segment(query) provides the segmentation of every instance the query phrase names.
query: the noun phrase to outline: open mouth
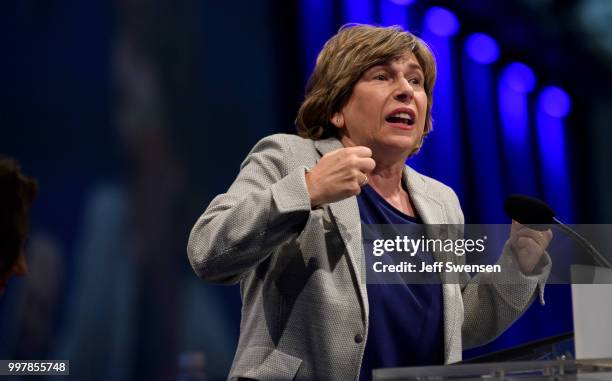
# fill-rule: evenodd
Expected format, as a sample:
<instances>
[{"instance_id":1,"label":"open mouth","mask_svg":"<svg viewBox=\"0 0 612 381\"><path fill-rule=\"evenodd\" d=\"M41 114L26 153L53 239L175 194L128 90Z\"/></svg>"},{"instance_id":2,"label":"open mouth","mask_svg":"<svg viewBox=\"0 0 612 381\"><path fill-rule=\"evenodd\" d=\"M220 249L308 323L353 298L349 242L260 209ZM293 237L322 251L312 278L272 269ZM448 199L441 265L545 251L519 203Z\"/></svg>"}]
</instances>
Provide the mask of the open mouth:
<instances>
[{"instance_id":1,"label":"open mouth","mask_svg":"<svg viewBox=\"0 0 612 381\"><path fill-rule=\"evenodd\" d=\"M408 113L404 112L399 112L391 115L385 118L386 121L390 123L399 123L404 124L407 126L411 126L415 123L414 118L413 116Z\"/></svg>"}]
</instances>

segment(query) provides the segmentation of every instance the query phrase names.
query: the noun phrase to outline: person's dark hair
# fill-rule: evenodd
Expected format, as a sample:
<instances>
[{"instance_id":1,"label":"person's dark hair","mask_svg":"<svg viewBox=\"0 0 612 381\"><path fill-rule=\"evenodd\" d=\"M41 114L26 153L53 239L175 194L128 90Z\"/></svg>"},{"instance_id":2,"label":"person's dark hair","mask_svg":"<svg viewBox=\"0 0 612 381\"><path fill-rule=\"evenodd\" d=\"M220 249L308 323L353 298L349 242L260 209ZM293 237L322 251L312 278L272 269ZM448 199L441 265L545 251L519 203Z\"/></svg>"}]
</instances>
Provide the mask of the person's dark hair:
<instances>
[{"instance_id":1,"label":"person's dark hair","mask_svg":"<svg viewBox=\"0 0 612 381\"><path fill-rule=\"evenodd\" d=\"M336 136L338 130L330 121L332 116L342 108L348 101L357 82L366 71L372 67L392 60L401 56L407 52L412 52L421 66L425 77L424 87L428 98L426 121L424 129L423 138L432 130L431 112L433 97L433 89L436 77L436 64L431 50L424 41L411 33L403 30L400 26L382 27L358 24L349 24L340 28L339 32L326 42L317 59L315 67L306 87L305 98L300 108L295 122L299 135L313 140ZM412 154L416 153L422 144L422 140Z\"/></svg>"},{"instance_id":2,"label":"person's dark hair","mask_svg":"<svg viewBox=\"0 0 612 381\"><path fill-rule=\"evenodd\" d=\"M20 253L26 239L28 226L28 211L34 199L38 192L38 185L37 181L23 174L20 167L16 161L8 157L0 155L0 275L4 274L11 269Z\"/></svg>"}]
</instances>

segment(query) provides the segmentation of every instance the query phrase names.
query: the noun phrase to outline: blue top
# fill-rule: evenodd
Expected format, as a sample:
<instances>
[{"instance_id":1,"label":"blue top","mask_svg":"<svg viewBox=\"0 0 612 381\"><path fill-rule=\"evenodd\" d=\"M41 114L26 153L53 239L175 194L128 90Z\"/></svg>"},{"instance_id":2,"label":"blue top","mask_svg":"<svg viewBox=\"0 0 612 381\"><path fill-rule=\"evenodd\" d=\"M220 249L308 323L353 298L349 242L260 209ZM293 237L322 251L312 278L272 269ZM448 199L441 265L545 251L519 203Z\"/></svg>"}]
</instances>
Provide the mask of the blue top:
<instances>
[{"instance_id":1,"label":"blue top","mask_svg":"<svg viewBox=\"0 0 612 381\"><path fill-rule=\"evenodd\" d=\"M368 335L359 380L371 380L373 369L392 367L443 365L444 359L443 309L442 289L440 284L371 284L371 277L366 284L369 304L369 322ZM423 223L419 218L411 217L398 210L381 197L374 189L366 184L357 198L362 224L408 224ZM373 261L380 261L382 257L366 256L366 265L371 268ZM376 276L374 272L368 271L367 276ZM430 255L428 262L434 262Z\"/></svg>"}]
</instances>

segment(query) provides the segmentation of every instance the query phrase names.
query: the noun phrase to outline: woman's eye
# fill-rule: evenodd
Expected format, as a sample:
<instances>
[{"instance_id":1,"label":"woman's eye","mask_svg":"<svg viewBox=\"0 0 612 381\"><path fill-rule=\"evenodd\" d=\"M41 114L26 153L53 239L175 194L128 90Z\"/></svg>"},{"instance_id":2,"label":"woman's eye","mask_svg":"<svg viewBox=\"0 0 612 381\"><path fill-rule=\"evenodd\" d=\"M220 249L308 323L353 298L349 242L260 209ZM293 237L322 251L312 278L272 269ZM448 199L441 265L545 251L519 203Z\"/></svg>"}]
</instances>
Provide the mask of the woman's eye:
<instances>
[{"instance_id":1,"label":"woman's eye","mask_svg":"<svg viewBox=\"0 0 612 381\"><path fill-rule=\"evenodd\" d=\"M410 80L409 78L409 83L416 85L420 85L421 83L421 82L420 78L411 78Z\"/></svg>"},{"instance_id":2,"label":"woman's eye","mask_svg":"<svg viewBox=\"0 0 612 381\"><path fill-rule=\"evenodd\" d=\"M373 78L377 80L381 80L383 81L387 79L387 76L384 74L378 74Z\"/></svg>"}]
</instances>

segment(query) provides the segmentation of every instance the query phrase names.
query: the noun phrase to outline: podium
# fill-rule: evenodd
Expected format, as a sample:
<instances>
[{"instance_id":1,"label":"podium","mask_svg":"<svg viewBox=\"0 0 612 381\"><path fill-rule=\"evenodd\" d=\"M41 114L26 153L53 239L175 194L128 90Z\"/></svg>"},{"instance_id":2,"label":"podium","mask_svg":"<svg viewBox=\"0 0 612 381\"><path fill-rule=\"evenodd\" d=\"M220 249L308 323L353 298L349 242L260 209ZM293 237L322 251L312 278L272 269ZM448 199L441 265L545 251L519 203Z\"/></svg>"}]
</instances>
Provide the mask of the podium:
<instances>
[{"instance_id":1,"label":"podium","mask_svg":"<svg viewBox=\"0 0 612 381\"><path fill-rule=\"evenodd\" d=\"M608 300L612 294L612 269L593 266L575 265L571 267L572 285L572 302L576 352L576 358L612 357L612 303Z\"/></svg>"},{"instance_id":2,"label":"podium","mask_svg":"<svg viewBox=\"0 0 612 381\"><path fill-rule=\"evenodd\" d=\"M376 369L373 373L373 381L468 381L484 380L493 381L521 381L525 380L550 381L582 380L587 381L612 380L612 358L604 359L529 361L474 364L462 364L439 366Z\"/></svg>"},{"instance_id":3,"label":"podium","mask_svg":"<svg viewBox=\"0 0 612 381\"><path fill-rule=\"evenodd\" d=\"M595 266L573 265L571 269L572 283L572 302L574 321L574 333L567 333L521 345L517 347L471 359L462 363L443 366L432 366L378 369L373 371L373 381L440 381L451 380L455 381L480 380L498 381L531 380L551 381L580 380L589 381L612 380L612 305L608 301L612 292L612 269ZM566 355L565 351L575 339L575 359L563 359Z\"/></svg>"}]
</instances>

